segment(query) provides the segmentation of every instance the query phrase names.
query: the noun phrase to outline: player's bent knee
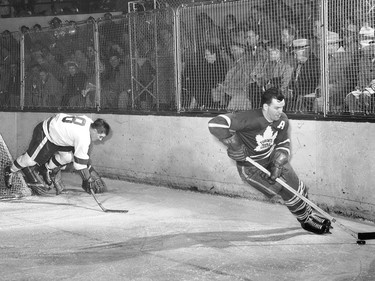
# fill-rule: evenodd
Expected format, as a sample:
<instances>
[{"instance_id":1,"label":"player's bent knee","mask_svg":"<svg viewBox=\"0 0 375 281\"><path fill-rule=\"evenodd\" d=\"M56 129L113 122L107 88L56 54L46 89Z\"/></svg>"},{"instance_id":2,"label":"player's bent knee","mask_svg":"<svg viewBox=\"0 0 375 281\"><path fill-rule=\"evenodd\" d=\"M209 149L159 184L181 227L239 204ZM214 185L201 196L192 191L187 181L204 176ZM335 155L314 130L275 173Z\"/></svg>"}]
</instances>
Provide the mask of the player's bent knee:
<instances>
[{"instance_id":1,"label":"player's bent knee","mask_svg":"<svg viewBox=\"0 0 375 281\"><path fill-rule=\"evenodd\" d=\"M30 167L34 166L38 163L33 160L28 154L29 153L26 153L22 155L18 158L17 159L18 164L22 167Z\"/></svg>"},{"instance_id":2,"label":"player's bent knee","mask_svg":"<svg viewBox=\"0 0 375 281\"><path fill-rule=\"evenodd\" d=\"M247 166L237 165L237 168L241 178L244 181L265 195L269 198L271 198L275 196L279 193L282 188L281 184L276 183L271 185L264 177L261 176L262 172L255 167L251 166Z\"/></svg>"},{"instance_id":3,"label":"player's bent knee","mask_svg":"<svg viewBox=\"0 0 375 281\"><path fill-rule=\"evenodd\" d=\"M73 156L72 152L58 152L58 153L54 155L55 160L62 166L67 164L73 162Z\"/></svg>"}]
</instances>

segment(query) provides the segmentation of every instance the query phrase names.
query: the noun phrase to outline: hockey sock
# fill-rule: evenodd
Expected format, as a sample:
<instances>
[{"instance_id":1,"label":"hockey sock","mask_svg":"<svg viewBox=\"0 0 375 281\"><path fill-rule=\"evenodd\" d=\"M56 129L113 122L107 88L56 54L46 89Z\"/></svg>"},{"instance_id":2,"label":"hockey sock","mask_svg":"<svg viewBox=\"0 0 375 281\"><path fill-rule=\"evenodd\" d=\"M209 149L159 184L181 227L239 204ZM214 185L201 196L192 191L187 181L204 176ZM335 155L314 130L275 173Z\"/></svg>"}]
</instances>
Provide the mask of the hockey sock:
<instances>
[{"instance_id":1,"label":"hockey sock","mask_svg":"<svg viewBox=\"0 0 375 281\"><path fill-rule=\"evenodd\" d=\"M285 204L292 214L296 217L299 222L304 222L312 212L311 206L295 195L290 199L286 201L285 200ZM297 192L307 198L308 193L306 187L302 181L299 181L299 186Z\"/></svg>"}]
</instances>

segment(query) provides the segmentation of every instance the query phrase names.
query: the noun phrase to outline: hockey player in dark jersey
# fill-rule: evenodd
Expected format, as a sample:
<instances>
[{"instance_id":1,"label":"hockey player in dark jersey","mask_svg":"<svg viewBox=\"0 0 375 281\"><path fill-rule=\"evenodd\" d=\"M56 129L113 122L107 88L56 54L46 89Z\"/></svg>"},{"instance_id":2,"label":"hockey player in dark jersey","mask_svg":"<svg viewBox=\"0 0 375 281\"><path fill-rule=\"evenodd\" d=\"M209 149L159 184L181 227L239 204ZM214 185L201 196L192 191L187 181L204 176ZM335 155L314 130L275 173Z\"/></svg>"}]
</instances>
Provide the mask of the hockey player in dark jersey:
<instances>
[{"instance_id":1,"label":"hockey player in dark jersey","mask_svg":"<svg viewBox=\"0 0 375 281\"><path fill-rule=\"evenodd\" d=\"M208 124L210 132L228 147L227 152L229 157L236 161L239 174L243 180L270 198L278 194L284 201L286 206L301 224L302 228L313 233L322 234L329 232L331 222L327 219L318 215L312 211L311 207L302 200L276 182L276 178L281 178L302 195L306 197L309 195L306 187L296 174L288 161L290 156L290 141L288 132L289 122L287 117L283 110L285 103L284 97L280 90L275 88L271 88L263 93L261 102L262 108L220 115L210 120ZM246 157L249 157L268 169L270 172L270 176L268 176L250 163L246 161Z\"/></svg>"}]
</instances>

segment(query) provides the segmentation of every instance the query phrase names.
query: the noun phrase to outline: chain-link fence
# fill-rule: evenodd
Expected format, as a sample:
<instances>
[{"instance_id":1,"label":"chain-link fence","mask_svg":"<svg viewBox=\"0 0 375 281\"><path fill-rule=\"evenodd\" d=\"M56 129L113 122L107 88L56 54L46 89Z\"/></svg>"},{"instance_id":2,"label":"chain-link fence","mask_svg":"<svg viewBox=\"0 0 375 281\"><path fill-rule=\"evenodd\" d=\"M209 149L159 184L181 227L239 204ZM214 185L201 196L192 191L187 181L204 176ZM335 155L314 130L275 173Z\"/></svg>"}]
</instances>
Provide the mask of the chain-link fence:
<instances>
[{"instance_id":1,"label":"chain-link fence","mask_svg":"<svg viewBox=\"0 0 375 281\"><path fill-rule=\"evenodd\" d=\"M165 111L222 112L260 107L260 97L267 88L274 86L279 87L286 96L286 113L337 115L374 115L375 69L375 50L374 23L375 1L302 0L266 1L234 1L216 1L182 4L176 7L165 2L158 9L140 12L133 11L123 16L79 23L71 22L64 23L52 21L49 27L23 34L4 32L0 35L1 50L0 79L1 109L38 109L120 111Z\"/></svg>"},{"instance_id":2,"label":"chain-link fence","mask_svg":"<svg viewBox=\"0 0 375 281\"><path fill-rule=\"evenodd\" d=\"M21 36L19 32L15 32L3 31L0 36L0 107L3 109L20 109L21 85L21 44L20 40Z\"/></svg>"},{"instance_id":3,"label":"chain-link fence","mask_svg":"<svg viewBox=\"0 0 375 281\"><path fill-rule=\"evenodd\" d=\"M180 6L177 12L179 23L179 49L181 69L181 86L182 108L186 110L225 110L229 111L256 108L260 107L260 96L267 88L275 86L281 89L287 100L287 111L313 111L313 96L319 86L320 76L319 50L313 47L314 36L313 32L314 22L317 18L318 4L314 1L302 4L297 1L293 7L281 1L243 1L211 3L204 5L192 5Z\"/></svg>"},{"instance_id":4,"label":"chain-link fence","mask_svg":"<svg viewBox=\"0 0 375 281\"><path fill-rule=\"evenodd\" d=\"M133 105L136 109L164 111L176 110L176 87L175 36L174 13L172 9L167 8L151 12L135 13L129 15L130 29L130 36L132 75L132 83Z\"/></svg>"},{"instance_id":5,"label":"chain-link fence","mask_svg":"<svg viewBox=\"0 0 375 281\"><path fill-rule=\"evenodd\" d=\"M24 107L32 109L39 108L95 108L96 104L95 100L96 66L94 36L94 27L93 23L84 23L78 24L74 22L70 22L63 26L59 24L40 30L24 34L24 68L25 72L24 81Z\"/></svg>"}]
</instances>

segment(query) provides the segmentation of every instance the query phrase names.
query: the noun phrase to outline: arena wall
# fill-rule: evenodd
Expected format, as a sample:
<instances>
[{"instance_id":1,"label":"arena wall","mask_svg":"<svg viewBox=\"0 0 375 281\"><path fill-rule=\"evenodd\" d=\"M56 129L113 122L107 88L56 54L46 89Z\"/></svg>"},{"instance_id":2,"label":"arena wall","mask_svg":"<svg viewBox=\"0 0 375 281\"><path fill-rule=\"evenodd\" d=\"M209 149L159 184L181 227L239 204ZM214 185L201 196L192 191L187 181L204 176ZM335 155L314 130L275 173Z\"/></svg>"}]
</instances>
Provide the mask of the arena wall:
<instances>
[{"instance_id":1,"label":"arena wall","mask_svg":"<svg viewBox=\"0 0 375 281\"><path fill-rule=\"evenodd\" d=\"M233 161L227 157L225 147L212 136L207 129L208 117L159 116L151 115L104 115L88 114L93 118L101 117L107 120L113 129L113 133L105 143L93 146L92 157L94 166L103 175L107 177L185 189L189 189L232 196L237 196L259 200L266 200L263 196L245 184L240 179ZM375 155L375 123L367 123L291 120L292 164L295 170L310 188L310 199L327 210L351 216L374 220L375 193L373 192L375 163L373 160ZM0 117L3 121L0 131L14 157L26 151L34 126L52 114L48 113L12 112L0 112Z\"/></svg>"}]
</instances>

